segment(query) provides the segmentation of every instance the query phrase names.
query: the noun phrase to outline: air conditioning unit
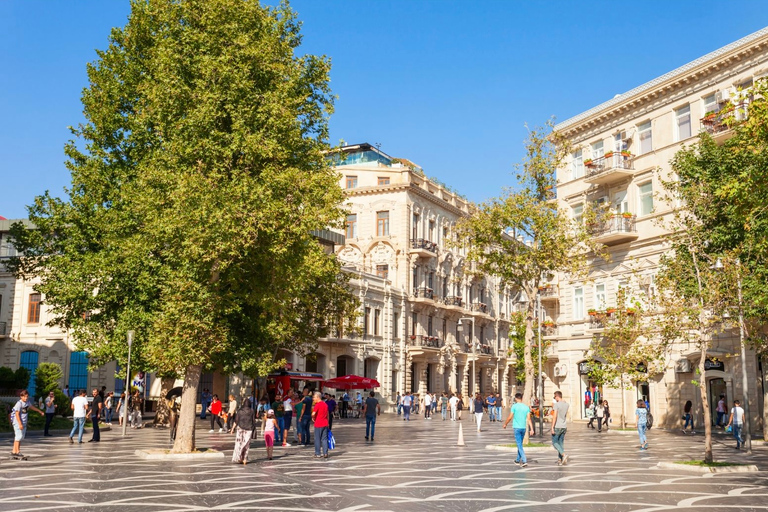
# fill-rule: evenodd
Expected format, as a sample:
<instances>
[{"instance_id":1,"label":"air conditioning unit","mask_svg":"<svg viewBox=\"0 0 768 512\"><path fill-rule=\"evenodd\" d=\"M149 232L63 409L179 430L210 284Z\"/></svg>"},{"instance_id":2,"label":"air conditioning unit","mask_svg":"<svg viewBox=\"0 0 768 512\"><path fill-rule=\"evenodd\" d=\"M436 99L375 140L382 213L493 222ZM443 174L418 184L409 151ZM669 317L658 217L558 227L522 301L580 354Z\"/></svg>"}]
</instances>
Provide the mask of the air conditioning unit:
<instances>
[{"instance_id":1,"label":"air conditioning unit","mask_svg":"<svg viewBox=\"0 0 768 512\"><path fill-rule=\"evenodd\" d=\"M607 196L601 196L594 202L597 206L605 208L610 207L611 203L609 197Z\"/></svg>"},{"instance_id":2,"label":"air conditioning unit","mask_svg":"<svg viewBox=\"0 0 768 512\"><path fill-rule=\"evenodd\" d=\"M675 367L675 373L690 373L692 370L692 365L690 359L684 358L677 361Z\"/></svg>"},{"instance_id":3,"label":"air conditioning unit","mask_svg":"<svg viewBox=\"0 0 768 512\"><path fill-rule=\"evenodd\" d=\"M567 364L563 363L561 363L554 366L554 376L557 377L565 377L567 374Z\"/></svg>"}]
</instances>

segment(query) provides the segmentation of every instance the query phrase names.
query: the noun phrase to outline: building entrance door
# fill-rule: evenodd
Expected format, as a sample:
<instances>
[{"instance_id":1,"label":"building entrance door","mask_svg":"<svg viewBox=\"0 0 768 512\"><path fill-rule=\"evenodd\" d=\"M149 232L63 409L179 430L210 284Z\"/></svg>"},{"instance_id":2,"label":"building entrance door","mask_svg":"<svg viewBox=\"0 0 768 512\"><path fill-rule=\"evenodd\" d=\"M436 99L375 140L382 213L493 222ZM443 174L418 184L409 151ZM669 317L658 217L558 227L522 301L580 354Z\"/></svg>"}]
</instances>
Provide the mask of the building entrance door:
<instances>
[{"instance_id":1,"label":"building entrance door","mask_svg":"<svg viewBox=\"0 0 768 512\"><path fill-rule=\"evenodd\" d=\"M721 394L722 395L727 397L727 388L725 380L722 378L712 378L709 382L708 396L710 407L710 413L711 417L710 420L712 425L716 425L717 419L717 404L720 399Z\"/></svg>"}]
</instances>

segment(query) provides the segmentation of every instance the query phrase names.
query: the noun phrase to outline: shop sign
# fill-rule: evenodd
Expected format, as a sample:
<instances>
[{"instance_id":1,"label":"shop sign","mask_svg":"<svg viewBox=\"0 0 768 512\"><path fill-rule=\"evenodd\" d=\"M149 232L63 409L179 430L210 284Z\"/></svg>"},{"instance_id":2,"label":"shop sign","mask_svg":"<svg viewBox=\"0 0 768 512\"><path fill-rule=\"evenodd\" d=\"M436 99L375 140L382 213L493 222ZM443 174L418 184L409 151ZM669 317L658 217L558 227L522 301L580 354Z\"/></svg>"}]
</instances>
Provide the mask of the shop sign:
<instances>
[{"instance_id":1,"label":"shop sign","mask_svg":"<svg viewBox=\"0 0 768 512\"><path fill-rule=\"evenodd\" d=\"M720 371L725 371L725 366L723 361L710 359L709 358L705 360L705 371L713 370Z\"/></svg>"}]
</instances>

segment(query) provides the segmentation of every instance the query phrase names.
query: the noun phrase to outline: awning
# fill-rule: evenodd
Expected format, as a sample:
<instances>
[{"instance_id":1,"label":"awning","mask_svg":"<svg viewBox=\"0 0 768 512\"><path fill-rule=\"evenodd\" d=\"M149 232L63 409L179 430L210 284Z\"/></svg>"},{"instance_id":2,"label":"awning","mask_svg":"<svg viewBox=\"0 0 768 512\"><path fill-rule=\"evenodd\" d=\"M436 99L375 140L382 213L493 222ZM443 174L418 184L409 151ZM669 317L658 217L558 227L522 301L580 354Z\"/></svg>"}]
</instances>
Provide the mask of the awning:
<instances>
[{"instance_id":1,"label":"awning","mask_svg":"<svg viewBox=\"0 0 768 512\"><path fill-rule=\"evenodd\" d=\"M320 381L322 381L325 379L323 375L319 373L286 371L285 370L279 372L268 375L268 378L286 377L290 377L291 380Z\"/></svg>"}]
</instances>

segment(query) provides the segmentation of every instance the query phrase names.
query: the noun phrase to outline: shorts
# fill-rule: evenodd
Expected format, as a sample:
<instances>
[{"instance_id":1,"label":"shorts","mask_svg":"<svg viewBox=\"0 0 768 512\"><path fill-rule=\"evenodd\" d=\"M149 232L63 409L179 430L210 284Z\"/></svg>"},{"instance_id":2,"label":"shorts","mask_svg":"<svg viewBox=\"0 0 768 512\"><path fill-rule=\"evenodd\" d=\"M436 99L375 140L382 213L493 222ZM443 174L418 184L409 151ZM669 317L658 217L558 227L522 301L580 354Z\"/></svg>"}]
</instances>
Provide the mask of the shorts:
<instances>
[{"instance_id":1,"label":"shorts","mask_svg":"<svg viewBox=\"0 0 768 512\"><path fill-rule=\"evenodd\" d=\"M274 446L275 436L275 435L274 431L266 431L264 434L265 439L265 443L267 447L271 447Z\"/></svg>"},{"instance_id":2,"label":"shorts","mask_svg":"<svg viewBox=\"0 0 768 512\"><path fill-rule=\"evenodd\" d=\"M14 441L17 442L21 441L25 437L26 429L26 425L25 425L21 428L18 427L15 422L13 422L14 434Z\"/></svg>"}]
</instances>

